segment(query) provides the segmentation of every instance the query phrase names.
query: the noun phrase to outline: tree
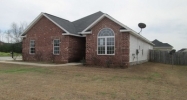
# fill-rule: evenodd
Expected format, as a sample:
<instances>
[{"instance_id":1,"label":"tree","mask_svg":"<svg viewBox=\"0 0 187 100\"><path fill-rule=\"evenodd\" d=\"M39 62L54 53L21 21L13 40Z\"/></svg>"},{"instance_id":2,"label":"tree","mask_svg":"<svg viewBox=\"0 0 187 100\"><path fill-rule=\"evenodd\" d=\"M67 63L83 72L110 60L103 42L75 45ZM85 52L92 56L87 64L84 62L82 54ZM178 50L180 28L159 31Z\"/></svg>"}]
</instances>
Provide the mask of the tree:
<instances>
[{"instance_id":1,"label":"tree","mask_svg":"<svg viewBox=\"0 0 187 100\"><path fill-rule=\"evenodd\" d=\"M1 38L2 37L1 34L1 29L0 32L0 43L2 41Z\"/></svg>"},{"instance_id":2,"label":"tree","mask_svg":"<svg viewBox=\"0 0 187 100\"><path fill-rule=\"evenodd\" d=\"M27 25L27 23L23 22L25 23L20 23L20 25L16 24L18 23L13 22L11 25L11 28L10 29L6 31L8 43L11 41L11 43L18 43L22 41L21 36Z\"/></svg>"},{"instance_id":3,"label":"tree","mask_svg":"<svg viewBox=\"0 0 187 100\"><path fill-rule=\"evenodd\" d=\"M9 30L5 31L6 35L6 37L9 44L10 42L10 38L12 38L11 32L12 31Z\"/></svg>"}]
</instances>

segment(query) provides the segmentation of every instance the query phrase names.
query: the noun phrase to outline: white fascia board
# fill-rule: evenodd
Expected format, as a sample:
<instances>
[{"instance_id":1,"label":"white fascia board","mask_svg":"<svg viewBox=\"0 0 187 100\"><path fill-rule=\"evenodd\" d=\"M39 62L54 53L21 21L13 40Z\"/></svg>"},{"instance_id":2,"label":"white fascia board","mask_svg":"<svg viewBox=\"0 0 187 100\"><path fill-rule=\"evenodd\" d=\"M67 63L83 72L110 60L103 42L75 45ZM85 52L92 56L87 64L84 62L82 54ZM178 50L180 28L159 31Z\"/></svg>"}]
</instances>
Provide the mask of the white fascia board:
<instances>
[{"instance_id":1,"label":"white fascia board","mask_svg":"<svg viewBox=\"0 0 187 100\"><path fill-rule=\"evenodd\" d=\"M21 36L24 36L28 30L30 30L35 23L43 16L43 12L42 12L30 23L24 31Z\"/></svg>"},{"instance_id":2,"label":"white fascia board","mask_svg":"<svg viewBox=\"0 0 187 100\"><path fill-rule=\"evenodd\" d=\"M92 34L92 31L88 31L90 32L78 32L78 34Z\"/></svg>"},{"instance_id":3,"label":"white fascia board","mask_svg":"<svg viewBox=\"0 0 187 100\"><path fill-rule=\"evenodd\" d=\"M23 35L25 36L21 36L19 37L24 38L28 35Z\"/></svg>"},{"instance_id":4,"label":"white fascia board","mask_svg":"<svg viewBox=\"0 0 187 100\"><path fill-rule=\"evenodd\" d=\"M136 32L130 28L118 21L112 17L107 14L104 14L100 17L85 29L80 33L83 33L88 30L88 29L92 27L102 19L105 17L106 17L118 24L123 27L127 29L128 31L129 32L133 35L139 38L148 43L152 45L154 45L152 42L147 39ZM124 30L123 32L125 32Z\"/></svg>"},{"instance_id":5,"label":"white fascia board","mask_svg":"<svg viewBox=\"0 0 187 100\"><path fill-rule=\"evenodd\" d=\"M147 39L136 32L130 28L118 21L112 17L106 14L105 16L118 24L123 27L127 29L128 31L129 32L133 35L139 38L148 43L152 45L154 45L152 42Z\"/></svg>"},{"instance_id":6,"label":"white fascia board","mask_svg":"<svg viewBox=\"0 0 187 100\"><path fill-rule=\"evenodd\" d=\"M68 34L70 34L70 32L69 32L65 29L55 22L53 20L43 13L43 15L51 21L60 28Z\"/></svg>"},{"instance_id":7,"label":"white fascia board","mask_svg":"<svg viewBox=\"0 0 187 100\"><path fill-rule=\"evenodd\" d=\"M159 49L163 49L161 48L166 49L172 49L174 47L154 47L152 48Z\"/></svg>"},{"instance_id":8,"label":"white fascia board","mask_svg":"<svg viewBox=\"0 0 187 100\"><path fill-rule=\"evenodd\" d=\"M122 29L124 30L120 30L120 32L130 32L130 30L126 30Z\"/></svg>"},{"instance_id":9,"label":"white fascia board","mask_svg":"<svg viewBox=\"0 0 187 100\"><path fill-rule=\"evenodd\" d=\"M67 33L62 33L62 35L67 35L79 37L86 37L83 35L84 36L73 34L68 33L70 34Z\"/></svg>"},{"instance_id":10,"label":"white fascia board","mask_svg":"<svg viewBox=\"0 0 187 100\"><path fill-rule=\"evenodd\" d=\"M154 46L154 44L150 41L144 37L137 33L135 33L131 31L130 33L140 39Z\"/></svg>"},{"instance_id":11,"label":"white fascia board","mask_svg":"<svg viewBox=\"0 0 187 100\"><path fill-rule=\"evenodd\" d=\"M86 31L97 23L102 19L104 18L106 14L104 14L101 16L91 24L85 29L81 32L83 33L86 32Z\"/></svg>"},{"instance_id":12,"label":"white fascia board","mask_svg":"<svg viewBox=\"0 0 187 100\"><path fill-rule=\"evenodd\" d=\"M105 16L113 21L123 27L127 29L128 30L133 30L131 29L125 25L115 19L107 14Z\"/></svg>"}]
</instances>

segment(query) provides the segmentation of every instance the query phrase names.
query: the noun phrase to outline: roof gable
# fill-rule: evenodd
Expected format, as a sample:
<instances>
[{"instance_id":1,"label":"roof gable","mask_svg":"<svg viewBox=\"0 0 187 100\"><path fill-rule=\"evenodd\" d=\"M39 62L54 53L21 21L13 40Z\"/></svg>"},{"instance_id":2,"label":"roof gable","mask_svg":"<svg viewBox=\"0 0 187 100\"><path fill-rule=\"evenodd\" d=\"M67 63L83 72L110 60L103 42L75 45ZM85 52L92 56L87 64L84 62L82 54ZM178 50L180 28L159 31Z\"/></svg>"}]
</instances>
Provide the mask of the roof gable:
<instances>
[{"instance_id":1,"label":"roof gable","mask_svg":"<svg viewBox=\"0 0 187 100\"><path fill-rule=\"evenodd\" d=\"M104 14L104 13L100 11L95 13L80 19L72 22L74 25L77 31L77 32L81 32L85 29L91 24Z\"/></svg>"},{"instance_id":2,"label":"roof gable","mask_svg":"<svg viewBox=\"0 0 187 100\"><path fill-rule=\"evenodd\" d=\"M67 27L69 26L70 27L74 26L73 25L72 26L70 22L66 20L52 15L45 13L40 13L28 26L24 31L21 36L27 35L26 34L35 24L36 23L44 16L45 17L51 21L60 28L68 34L70 34L70 32L74 33L73 32L73 31L68 32L70 31L67 30L71 29ZM59 24L62 22L62 23L66 23L65 24ZM65 25L66 24L67 24L67 26Z\"/></svg>"},{"instance_id":3,"label":"roof gable","mask_svg":"<svg viewBox=\"0 0 187 100\"><path fill-rule=\"evenodd\" d=\"M118 21L112 17L107 14L104 14L101 16L92 23L81 32L79 32L79 34L83 34L86 33L87 35L86 31L87 31L92 27L95 25L104 18L106 17L113 21L119 25L121 26L121 30L126 31L124 32L129 32L133 35L146 42L152 45L155 45L153 43L144 37L133 30L127 26Z\"/></svg>"}]
</instances>

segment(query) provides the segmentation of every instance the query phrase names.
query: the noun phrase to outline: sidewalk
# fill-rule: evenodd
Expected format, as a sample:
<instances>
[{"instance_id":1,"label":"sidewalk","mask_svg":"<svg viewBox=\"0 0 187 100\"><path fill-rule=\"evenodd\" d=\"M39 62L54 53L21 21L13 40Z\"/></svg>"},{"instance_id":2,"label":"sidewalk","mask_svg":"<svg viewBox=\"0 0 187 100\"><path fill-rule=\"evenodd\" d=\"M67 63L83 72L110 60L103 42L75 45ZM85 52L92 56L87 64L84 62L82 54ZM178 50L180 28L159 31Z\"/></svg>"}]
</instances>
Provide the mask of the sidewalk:
<instances>
[{"instance_id":1,"label":"sidewalk","mask_svg":"<svg viewBox=\"0 0 187 100\"><path fill-rule=\"evenodd\" d=\"M73 63L59 64L45 64L39 63L29 62L25 62L21 61L23 62L18 62L11 60L0 60L0 63L15 64L22 65L38 66L47 67L62 66L71 66L82 65L82 63Z\"/></svg>"},{"instance_id":2,"label":"sidewalk","mask_svg":"<svg viewBox=\"0 0 187 100\"><path fill-rule=\"evenodd\" d=\"M7 60L5 61L9 60L13 60L13 58L9 56L4 56L6 57L0 57L0 61L4 61ZM18 60L22 60L22 58L23 57L19 56L15 59Z\"/></svg>"}]
</instances>

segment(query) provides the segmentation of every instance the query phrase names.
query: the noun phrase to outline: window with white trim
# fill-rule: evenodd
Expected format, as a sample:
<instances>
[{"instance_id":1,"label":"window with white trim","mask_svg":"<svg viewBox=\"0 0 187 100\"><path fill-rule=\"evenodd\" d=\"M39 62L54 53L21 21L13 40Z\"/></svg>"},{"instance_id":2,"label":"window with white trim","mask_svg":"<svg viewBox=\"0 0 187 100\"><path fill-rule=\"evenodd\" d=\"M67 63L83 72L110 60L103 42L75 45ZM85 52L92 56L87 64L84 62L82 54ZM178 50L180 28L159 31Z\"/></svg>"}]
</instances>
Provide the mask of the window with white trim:
<instances>
[{"instance_id":1,"label":"window with white trim","mask_svg":"<svg viewBox=\"0 0 187 100\"><path fill-rule=\"evenodd\" d=\"M53 54L55 55L59 55L60 51L60 40L58 39L54 39L53 42Z\"/></svg>"},{"instance_id":2,"label":"window with white trim","mask_svg":"<svg viewBox=\"0 0 187 100\"><path fill-rule=\"evenodd\" d=\"M35 54L35 40L30 40L30 54Z\"/></svg>"},{"instance_id":3,"label":"window with white trim","mask_svg":"<svg viewBox=\"0 0 187 100\"><path fill-rule=\"evenodd\" d=\"M97 45L98 49L97 52L98 50L98 55L114 55L115 42L114 33L112 29L108 28L103 28L98 34L98 44Z\"/></svg>"}]
</instances>

